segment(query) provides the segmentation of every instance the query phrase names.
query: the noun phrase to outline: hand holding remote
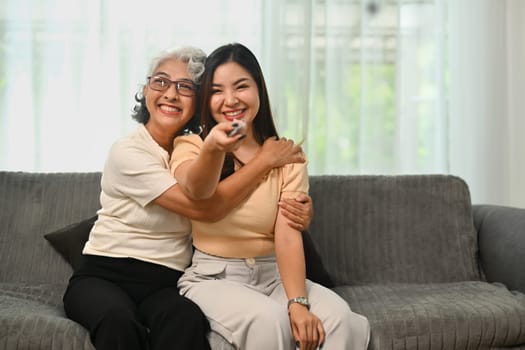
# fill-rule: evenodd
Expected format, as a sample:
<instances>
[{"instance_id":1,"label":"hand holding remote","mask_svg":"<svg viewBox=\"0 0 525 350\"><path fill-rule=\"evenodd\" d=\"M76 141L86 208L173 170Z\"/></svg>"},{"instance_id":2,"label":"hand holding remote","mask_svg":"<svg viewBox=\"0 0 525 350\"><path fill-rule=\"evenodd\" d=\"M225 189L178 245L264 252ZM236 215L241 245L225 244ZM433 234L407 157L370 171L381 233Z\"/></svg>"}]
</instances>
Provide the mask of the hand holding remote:
<instances>
[{"instance_id":1,"label":"hand holding remote","mask_svg":"<svg viewBox=\"0 0 525 350\"><path fill-rule=\"evenodd\" d=\"M245 122L241 120L238 120L232 123L233 130L231 130L228 134L227 133L228 137L232 137L238 134L243 132L245 128Z\"/></svg>"}]
</instances>

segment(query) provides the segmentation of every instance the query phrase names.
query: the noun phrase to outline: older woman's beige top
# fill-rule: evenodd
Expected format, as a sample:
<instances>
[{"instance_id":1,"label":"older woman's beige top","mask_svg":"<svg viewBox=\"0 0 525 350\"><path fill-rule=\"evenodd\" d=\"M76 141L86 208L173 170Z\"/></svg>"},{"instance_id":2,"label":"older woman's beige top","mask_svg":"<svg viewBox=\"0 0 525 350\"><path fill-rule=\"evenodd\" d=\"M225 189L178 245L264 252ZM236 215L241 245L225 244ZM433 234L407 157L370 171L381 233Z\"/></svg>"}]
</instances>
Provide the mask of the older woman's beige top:
<instances>
[{"instance_id":1,"label":"older woman's beige top","mask_svg":"<svg viewBox=\"0 0 525 350\"><path fill-rule=\"evenodd\" d=\"M177 182L169 171L169 154L156 143L144 126L140 125L136 131L118 141L112 146L104 168L101 183L102 191L100 196L101 208L98 213L98 219L90 234L89 239L84 248L83 253L113 257L129 257L165 266L182 271L188 266L191 259L191 224L189 219L156 205L152 201Z\"/></svg>"}]
</instances>

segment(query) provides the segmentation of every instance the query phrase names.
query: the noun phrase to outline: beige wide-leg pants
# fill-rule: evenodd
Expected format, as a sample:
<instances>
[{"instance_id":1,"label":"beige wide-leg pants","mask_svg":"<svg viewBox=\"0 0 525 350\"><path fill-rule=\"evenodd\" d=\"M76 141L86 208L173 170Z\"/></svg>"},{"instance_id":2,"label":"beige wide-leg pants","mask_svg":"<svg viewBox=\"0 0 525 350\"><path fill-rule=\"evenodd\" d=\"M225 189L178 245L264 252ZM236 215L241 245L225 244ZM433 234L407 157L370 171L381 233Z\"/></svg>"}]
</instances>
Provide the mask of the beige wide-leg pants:
<instances>
[{"instance_id":1,"label":"beige wide-leg pants","mask_svg":"<svg viewBox=\"0 0 525 350\"><path fill-rule=\"evenodd\" d=\"M180 279L178 284L182 294L198 304L210 321L211 328L220 334L238 350L291 350L296 348L292 334L287 309L287 298L279 274L275 256L243 259L227 259L209 255L196 250L193 256L193 262ZM312 312L321 319L326 333L326 339L322 349L335 350L363 350L367 348L370 330L368 320L363 316L352 312L344 300L331 290L320 285L307 280L306 285Z\"/></svg>"}]
</instances>

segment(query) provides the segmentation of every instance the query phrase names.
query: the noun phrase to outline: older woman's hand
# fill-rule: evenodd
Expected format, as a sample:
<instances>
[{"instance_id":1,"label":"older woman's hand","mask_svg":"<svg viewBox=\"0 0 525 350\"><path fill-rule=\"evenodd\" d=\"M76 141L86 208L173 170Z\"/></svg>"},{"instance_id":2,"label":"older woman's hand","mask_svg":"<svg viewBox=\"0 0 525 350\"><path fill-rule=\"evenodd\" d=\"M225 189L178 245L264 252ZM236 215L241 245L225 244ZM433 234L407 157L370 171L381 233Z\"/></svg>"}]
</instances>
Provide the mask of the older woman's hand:
<instances>
[{"instance_id":1,"label":"older woman's hand","mask_svg":"<svg viewBox=\"0 0 525 350\"><path fill-rule=\"evenodd\" d=\"M282 210L282 214L289 220L288 225L293 228L299 231L304 231L308 229L310 225L313 215L313 205L312 200L310 196L306 194L301 194L294 199L282 199L279 203Z\"/></svg>"},{"instance_id":2,"label":"older woman's hand","mask_svg":"<svg viewBox=\"0 0 525 350\"><path fill-rule=\"evenodd\" d=\"M304 154L300 145L295 144L293 141L285 138L276 139L275 137L271 137L266 139L258 153L259 157L259 161L262 161L270 165L271 168L276 168L292 163L305 163L306 161Z\"/></svg>"}]
</instances>

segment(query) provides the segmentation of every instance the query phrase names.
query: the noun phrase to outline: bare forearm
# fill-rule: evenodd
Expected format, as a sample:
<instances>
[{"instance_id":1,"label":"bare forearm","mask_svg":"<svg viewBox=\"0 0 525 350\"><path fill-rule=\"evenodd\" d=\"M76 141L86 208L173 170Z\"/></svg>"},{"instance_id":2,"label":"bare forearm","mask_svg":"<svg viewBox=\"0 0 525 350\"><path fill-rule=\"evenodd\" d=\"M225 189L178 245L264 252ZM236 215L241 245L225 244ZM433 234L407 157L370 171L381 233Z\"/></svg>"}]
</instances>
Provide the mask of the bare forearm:
<instances>
[{"instance_id":1,"label":"bare forearm","mask_svg":"<svg viewBox=\"0 0 525 350\"><path fill-rule=\"evenodd\" d=\"M195 199L206 199L211 197L216 190L219 182L220 176L224 161L224 152L207 150L204 146L202 151L196 159L190 162L180 179L178 177L177 179L187 193L190 198Z\"/></svg>"},{"instance_id":2,"label":"bare forearm","mask_svg":"<svg viewBox=\"0 0 525 350\"><path fill-rule=\"evenodd\" d=\"M289 299L300 296L307 296L305 282L306 274L303 245L300 232L293 229L283 220L282 215L279 215L276 223L275 240L275 247L278 266L288 300Z\"/></svg>"},{"instance_id":3,"label":"bare forearm","mask_svg":"<svg viewBox=\"0 0 525 350\"><path fill-rule=\"evenodd\" d=\"M220 123L211 129L210 133L202 142L198 151L195 159L187 161L179 165L175 171L175 176L189 197L193 199L206 199L211 197L217 189L226 153L238 147L240 139L239 137L228 137L226 133L233 127L229 123ZM200 142L195 141L194 146Z\"/></svg>"}]
</instances>

